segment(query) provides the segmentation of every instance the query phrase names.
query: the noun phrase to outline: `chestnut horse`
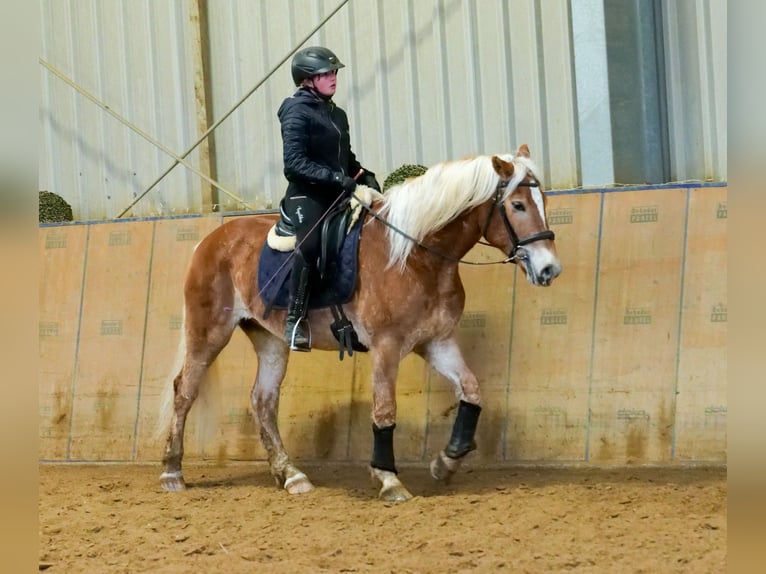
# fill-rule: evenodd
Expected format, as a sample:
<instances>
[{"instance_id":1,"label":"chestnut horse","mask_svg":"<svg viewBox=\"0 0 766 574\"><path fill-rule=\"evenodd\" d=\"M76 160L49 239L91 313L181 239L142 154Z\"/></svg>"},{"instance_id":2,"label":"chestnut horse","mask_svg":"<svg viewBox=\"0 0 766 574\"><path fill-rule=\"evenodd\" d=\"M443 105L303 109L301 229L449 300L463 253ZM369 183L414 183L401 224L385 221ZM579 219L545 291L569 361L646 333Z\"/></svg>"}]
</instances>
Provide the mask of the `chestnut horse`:
<instances>
[{"instance_id":1,"label":"chestnut horse","mask_svg":"<svg viewBox=\"0 0 766 574\"><path fill-rule=\"evenodd\" d=\"M562 271L546 216L546 200L526 144L514 155L481 156L436 164L421 175L393 187L369 204L360 241L358 275L353 298L343 307L362 344L368 348L372 367L372 417L373 445L370 472L381 483L380 498L390 502L407 500L412 496L397 477L392 439L396 421L396 382L400 360L413 351L453 383L459 404L450 441L430 465L433 478L448 481L468 452L476 448L474 436L482 403L478 380L466 364L457 342L456 332L466 298L458 270L461 259L481 238L507 255L501 262L516 262L533 285L548 286ZM207 370L239 326L250 339L259 360L251 396L251 404L277 485L292 494L307 492L314 488L308 477L291 460L282 441L277 422L279 395L290 351L283 337L286 311L274 310L264 318L265 305L259 295L256 278L260 250L277 216L253 216L231 220L213 231L196 246L185 281L183 363L174 379L164 418L169 428L160 485L167 491L183 490L186 486L182 474L183 440L186 417L199 392ZM335 320L330 309L309 310L313 349L338 349L329 325Z\"/></svg>"}]
</instances>

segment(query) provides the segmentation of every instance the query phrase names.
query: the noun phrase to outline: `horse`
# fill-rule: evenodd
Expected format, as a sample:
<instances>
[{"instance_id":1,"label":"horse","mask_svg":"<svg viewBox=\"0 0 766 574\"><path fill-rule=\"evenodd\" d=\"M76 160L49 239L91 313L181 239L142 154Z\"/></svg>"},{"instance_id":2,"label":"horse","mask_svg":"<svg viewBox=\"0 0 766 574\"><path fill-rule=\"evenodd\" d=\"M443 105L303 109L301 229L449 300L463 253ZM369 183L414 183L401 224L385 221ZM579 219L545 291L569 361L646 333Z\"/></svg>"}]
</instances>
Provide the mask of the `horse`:
<instances>
[{"instance_id":1,"label":"horse","mask_svg":"<svg viewBox=\"0 0 766 574\"><path fill-rule=\"evenodd\" d=\"M481 155L434 164L421 175L389 188L366 206L358 253L358 276L351 300L343 307L361 343L368 349L372 368L372 455L369 468L372 477L380 483L379 499L389 502L407 501L412 495L397 476L393 444L397 412L395 389L400 360L415 352L452 383L459 402L449 442L430 464L432 478L447 483L476 445L474 438L482 403L479 381L467 365L455 336L466 298L458 269L463 257L481 240L507 255L499 263L516 263L533 286L549 286L562 270L546 215L546 199L535 164L525 143L515 154ZM287 454L277 423L280 386L285 375L290 349L283 337L286 311L275 309L268 313L255 281L260 250L277 216L272 214L242 217L226 222L202 239L193 252L184 282L184 314L181 347L182 364L167 391L168 398L162 422L168 430L160 482L166 492L186 489L182 468L184 427L188 413L199 393L207 370L239 326L249 339L257 356L257 370L250 403L275 483L292 495L313 491L314 485ZM309 310L313 349L337 351L337 343L330 330L333 315L326 308Z\"/></svg>"}]
</instances>

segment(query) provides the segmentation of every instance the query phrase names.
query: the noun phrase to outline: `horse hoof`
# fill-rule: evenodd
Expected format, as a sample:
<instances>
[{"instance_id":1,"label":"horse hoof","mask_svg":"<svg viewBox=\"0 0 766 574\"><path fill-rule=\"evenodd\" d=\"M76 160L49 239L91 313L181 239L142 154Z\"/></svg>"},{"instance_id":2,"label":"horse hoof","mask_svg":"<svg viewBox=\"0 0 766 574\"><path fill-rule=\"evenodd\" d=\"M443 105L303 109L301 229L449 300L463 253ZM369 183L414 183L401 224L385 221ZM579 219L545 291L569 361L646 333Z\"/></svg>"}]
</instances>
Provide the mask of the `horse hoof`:
<instances>
[{"instance_id":1,"label":"horse hoof","mask_svg":"<svg viewBox=\"0 0 766 574\"><path fill-rule=\"evenodd\" d=\"M161 474L160 481L162 489L168 492L178 492L186 489L186 484L180 471L175 472L165 472Z\"/></svg>"},{"instance_id":2,"label":"horse hoof","mask_svg":"<svg viewBox=\"0 0 766 574\"><path fill-rule=\"evenodd\" d=\"M400 485L394 485L382 488L379 494L379 498L386 502L393 503L405 502L413 498L413 496L403 485L399 484Z\"/></svg>"},{"instance_id":3,"label":"horse hoof","mask_svg":"<svg viewBox=\"0 0 766 574\"><path fill-rule=\"evenodd\" d=\"M299 472L294 474L285 481L284 488L290 495L299 494L304 494L314 490L314 486L303 472Z\"/></svg>"},{"instance_id":4,"label":"horse hoof","mask_svg":"<svg viewBox=\"0 0 766 574\"><path fill-rule=\"evenodd\" d=\"M371 478L381 482L382 486L378 497L386 502L393 503L404 502L414 497L403 485L394 472L370 467Z\"/></svg>"},{"instance_id":5,"label":"horse hoof","mask_svg":"<svg viewBox=\"0 0 766 574\"><path fill-rule=\"evenodd\" d=\"M446 456L442 450L430 464L430 471L431 475L435 480L443 482L445 484L449 484L452 477L461 465L461 459L452 459Z\"/></svg>"}]
</instances>

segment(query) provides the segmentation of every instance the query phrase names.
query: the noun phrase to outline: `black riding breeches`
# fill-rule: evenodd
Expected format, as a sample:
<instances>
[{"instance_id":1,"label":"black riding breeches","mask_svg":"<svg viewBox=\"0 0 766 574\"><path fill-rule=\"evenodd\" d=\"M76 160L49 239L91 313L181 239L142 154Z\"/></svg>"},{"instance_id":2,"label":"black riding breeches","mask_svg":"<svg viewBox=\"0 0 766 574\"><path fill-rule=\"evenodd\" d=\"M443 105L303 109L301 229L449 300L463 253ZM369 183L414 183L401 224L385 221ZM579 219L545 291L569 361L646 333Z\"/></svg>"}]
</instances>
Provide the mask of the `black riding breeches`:
<instances>
[{"instance_id":1,"label":"black riding breeches","mask_svg":"<svg viewBox=\"0 0 766 574\"><path fill-rule=\"evenodd\" d=\"M285 210L290 218L295 229L297 242L296 249L300 251L304 260L312 270L316 270L321 248L321 229L325 214L332 205L334 197L318 199L304 194L296 194L285 198L284 205Z\"/></svg>"}]
</instances>

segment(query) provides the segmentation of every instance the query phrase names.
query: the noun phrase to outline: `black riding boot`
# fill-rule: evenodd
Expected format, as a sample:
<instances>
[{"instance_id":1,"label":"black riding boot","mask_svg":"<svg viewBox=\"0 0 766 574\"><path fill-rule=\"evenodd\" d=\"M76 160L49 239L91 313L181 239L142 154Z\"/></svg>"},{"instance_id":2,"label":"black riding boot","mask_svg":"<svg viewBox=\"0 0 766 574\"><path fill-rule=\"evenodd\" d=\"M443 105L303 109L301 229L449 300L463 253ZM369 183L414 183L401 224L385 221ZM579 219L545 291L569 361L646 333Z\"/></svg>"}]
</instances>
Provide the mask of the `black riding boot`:
<instances>
[{"instance_id":1,"label":"black riding boot","mask_svg":"<svg viewBox=\"0 0 766 574\"><path fill-rule=\"evenodd\" d=\"M311 350L311 342L310 327L306 319L309 294L309 279L310 269L296 250L291 279L290 298L285 330L285 337L292 350L307 352Z\"/></svg>"}]
</instances>

